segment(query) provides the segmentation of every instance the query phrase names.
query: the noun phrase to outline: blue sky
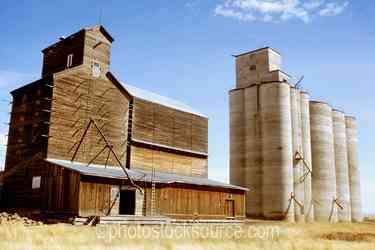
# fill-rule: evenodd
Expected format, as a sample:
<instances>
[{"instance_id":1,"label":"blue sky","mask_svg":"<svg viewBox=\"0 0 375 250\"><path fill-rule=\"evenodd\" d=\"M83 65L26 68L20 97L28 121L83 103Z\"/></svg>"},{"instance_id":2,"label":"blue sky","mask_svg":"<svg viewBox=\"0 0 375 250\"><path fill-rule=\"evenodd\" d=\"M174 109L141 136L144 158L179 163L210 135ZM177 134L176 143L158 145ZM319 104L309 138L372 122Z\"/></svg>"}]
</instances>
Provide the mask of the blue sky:
<instances>
[{"instance_id":1,"label":"blue sky","mask_svg":"<svg viewBox=\"0 0 375 250\"><path fill-rule=\"evenodd\" d=\"M38 79L41 71L42 55L40 51L63 35L68 35L85 26L97 24L102 9L102 22L115 39L112 50L111 69L120 79L149 90L184 101L209 116L209 177L225 181L228 177L229 143L228 108L228 90L234 86L234 60L230 55L269 45L283 54L283 69L296 77L304 75L303 87L311 92L313 98L326 101L332 105L358 117L360 129L360 155L363 201L365 213L375 213L375 200L370 198L375 190L375 153L375 135L373 131L375 120L374 78L372 74L375 69L375 2L371 0L238 0L202 0L108 1L86 0L80 1L2 0L0 11L0 21L2 25L0 55L2 59L0 65L0 127L1 143L5 144L4 136L7 132L8 113L9 107L5 100L10 100L9 91L30 81ZM4 153L5 147L0 145L0 153Z\"/></svg>"}]
</instances>

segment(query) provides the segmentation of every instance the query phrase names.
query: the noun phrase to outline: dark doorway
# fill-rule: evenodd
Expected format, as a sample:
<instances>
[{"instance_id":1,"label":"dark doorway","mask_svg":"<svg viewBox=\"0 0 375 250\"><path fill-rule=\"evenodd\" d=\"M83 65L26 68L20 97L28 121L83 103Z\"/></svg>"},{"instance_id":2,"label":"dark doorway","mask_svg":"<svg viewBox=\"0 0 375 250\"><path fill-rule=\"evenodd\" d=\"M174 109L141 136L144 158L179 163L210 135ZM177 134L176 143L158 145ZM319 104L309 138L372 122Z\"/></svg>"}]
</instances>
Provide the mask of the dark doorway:
<instances>
[{"instance_id":1,"label":"dark doorway","mask_svg":"<svg viewBox=\"0 0 375 250\"><path fill-rule=\"evenodd\" d=\"M131 190L121 190L120 193L120 201L119 214L130 215L134 215L135 213L135 191Z\"/></svg>"}]
</instances>

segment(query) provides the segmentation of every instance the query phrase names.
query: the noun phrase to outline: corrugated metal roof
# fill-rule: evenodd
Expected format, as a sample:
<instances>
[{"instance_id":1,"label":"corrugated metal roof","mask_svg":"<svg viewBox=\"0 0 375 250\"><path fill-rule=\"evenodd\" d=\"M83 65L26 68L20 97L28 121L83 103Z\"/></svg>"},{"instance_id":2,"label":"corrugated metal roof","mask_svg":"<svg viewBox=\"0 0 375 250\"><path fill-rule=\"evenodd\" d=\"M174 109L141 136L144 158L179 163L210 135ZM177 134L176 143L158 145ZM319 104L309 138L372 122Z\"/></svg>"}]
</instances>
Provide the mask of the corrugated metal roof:
<instances>
[{"instance_id":1,"label":"corrugated metal roof","mask_svg":"<svg viewBox=\"0 0 375 250\"><path fill-rule=\"evenodd\" d=\"M186 104L174 99L168 97L162 96L153 92L146 90L130 85L126 83L122 83L122 84L127 91L133 96L137 98L141 99L155 103L165 106L170 107L174 109L197 115L203 117L208 118L207 116L193 109L193 108Z\"/></svg>"},{"instance_id":2,"label":"corrugated metal roof","mask_svg":"<svg viewBox=\"0 0 375 250\"><path fill-rule=\"evenodd\" d=\"M126 175L120 167L108 166L106 167L103 165L90 164L88 167L86 163L77 162L73 162L65 160L57 159L46 159L47 162L81 173L82 175L103 177L110 178L123 179L127 179ZM247 191L248 189L241 187L208 179L204 178L196 177L192 177L166 173L156 172L154 178L155 182L160 183L167 184L178 183L195 185L217 187L232 189L242 190ZM140 180L150 181L152 176L151 172L133 168L127 170L130 177L135 181Z\"/></svg>"}]
</instances>

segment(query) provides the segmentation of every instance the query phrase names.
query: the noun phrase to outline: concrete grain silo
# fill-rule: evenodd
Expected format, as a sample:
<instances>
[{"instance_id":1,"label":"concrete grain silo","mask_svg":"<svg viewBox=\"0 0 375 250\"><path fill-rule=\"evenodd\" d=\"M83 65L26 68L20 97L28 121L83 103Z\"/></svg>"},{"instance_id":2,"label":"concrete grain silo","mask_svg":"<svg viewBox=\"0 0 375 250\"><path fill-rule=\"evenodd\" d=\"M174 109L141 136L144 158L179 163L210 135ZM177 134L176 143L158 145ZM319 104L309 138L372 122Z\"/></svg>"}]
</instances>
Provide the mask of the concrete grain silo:
<instances>
[{"instance_id":1,"label":"concrete grain silo","mask_svg":"<svg viewBox=\"0 0 375 250\"><path fill-rule=\"evenodd\" d=\"M301 90L300 97L301 120L302 142L302 149L303 165L304 179L303 183L304 187L304 208L305 220L308 222L313 222L314 218L314 212L312 198L312 178L311 180L312 173L309 171L312 171L311 148L310 123L310 117L309 104L310 98L309 93L302 91Z\"/></svg>"},{"instance_id":2,"label":"concrete grain silo","mask_svg":"<svg viewBox=\"0 0 375 250\"><path fill-rule=\"evenodd\" d=\"M285 219L289 221L294 221L294 204L290 199L293 192L293 171L292 166L293 162L292 149L292 139L290 93L290 85L285 82L273 82L260 85L260 101L262 132L263 184L263 211L265 219Z\"/></svg>"},{"instance_id":3,"label":"concrete grain silo","mask_svg":"<svg viewBox=\"0 0 375 250\"><path fill-rule=\"evenodd\" d=\"M360 180L360 176L358 158L358 147L357 122L355 118L353 117L346 116L346 128L347 148L348 152L349 172L350 193L351 205L351 216L353 222L359 222L363 221L362 207L361 200Z\"/></svg>"},{"instance_id":4,"label":"concrete grain silo","mask_svg":"<svg viewBox=\"0 0 375 250\"><path fill-rule=\"evenodd\" d=\"M334 145L333 132L332 109L328 104L322 102L310 101L310 119L311 135L312 157L313 170L312 183L315 220L319 222L335 222L337 218L337 210L334 202L336 198L336 187L335 166Z\"/></svg>"},{"instance_id":5,"label":"concrete grain silo","mask_svg":"<svg viewBox=\"0 0 375 250\"><path fill-rule=\"evenodd\" d=\"M278 113L277 110L270 110L269 108L278 109L281 97L276 90L274 97L268 96L268 86L283 85L282 89L289 88L288 83L282 83L289 77L284 73L280 71L281 57L279 53L270 48L263 48L235 56L236 60L236 88L230 91L230 117L231 129L230 136L231 150L230 163L231 183L236 184L241 184L250 189L247 195L247 215L252 217L283 218L287 210L288 199L293 191L291 143L291 134L285 136L290 140L288 144L282 137L284 132L280 132L280 127L277 123L282 121L290 126L287 133L291 133L290 113L290 96L288 92L288 106L282 111L289 110L288 123L277 117L278 121L270 121L275 117L270 112ZM281 144L287 144L290 148L290 155L288 154L288 164L285 159L286 147L275 154L271 151L274 143L264 146L270 138ZM283 170L288 165L289 178L286 190L284 185L285 171ZM272 160L275 156L283 161L282 169L276 160ZM283 198L273 194L273 189L283 193ZM265 95L262 100L262 89L267 89ZM268 172L274 170L277 171L270 177ZM267 84L272 81L275 84ZM265 110L261 110L264 104ZM267 206L263 207L265 201ZM277 127L277 131L272 130ZM279 135L275 134L278 130ZM264 127L266 131L262 132ZM235 129L239 131L231 131Z\"/></svg>"},{"instance_id":6,"label":"concrete grain silo","mask_svg":"<svg viewBox=\"0 0 375 250\"><path fill-rule=\"evenodd\" d=\"M246 203L247 201L247 214L252 217L260 217L263 215L262 204L262 152L261 150L262 146L261 135L260 112L260 106L258 93L259 89L259 85L254 85L244 90L245 106L245 112L244 112L246 124L245 131L245 146L246 150L245 157L246 155L245 164L245 187L249 188Z\"/></svg>"},{"instance_id":7,"label":"concrete grain silo","mask_svg":"<svg viewBox=\"0 0 375 250\"><path fill-rule=\"evenodd\" d=\"M331 108L327 103L311 101L308 93L291 86L290 76L281 70L281 55L273 49L267 47L233 56L236 60L236 86L230 92L230 179L232 184L241 185L249 189L246 198L246 211L248 216L261 218L302 222L332 222L358 221L362 220L357 149L357 135L355 119L350 117L344 118L344 114Z\"/></svg>"},{"instance_id":8,"label":"concrete grain silo","mask_svg":"<svg viewBox=\"0 0 375 250\"><path fill-rule=\"evenodd\" d=\"M300 95L300 91L296 88L292 87L290 88L291 106L291 111L292 133L292 144L293 166L293 174L294 196L294 200L293 198L294 206L295 218L296 222L300 222L304 221L304 189L303 170L304 165L301 157L303 157L302 140L301 114Z\"/></svg>"},{"instance_id":9,"label":"concrete grain silo","mask_svg":"<svg viewBox=\"0 0 375 250\"><path fill-rule=\"evenodd\" d=\"M230 167L230 182L236 185L244 186L245 172L245 127L243 114L244 114L244 89L239 89L237 90L232 90L230 93Z\"/></svg>"},{"instance_id":10,"label":"concrete grain silo","mask_svg":"<svg viewBox=\"0 0 375 250\"><path fill-rule=\"evenodd\" d=\"M350 199L349 178L348 155L347 145L346 141L346 133L345 116L343 112L338 110L333 110L332 114L333 120L334 147L335 155L336 182L337 202L337 206L340 206L338 210L338 220L341 222L351 222L351 208Z\"/></svg>"}]
</instances>

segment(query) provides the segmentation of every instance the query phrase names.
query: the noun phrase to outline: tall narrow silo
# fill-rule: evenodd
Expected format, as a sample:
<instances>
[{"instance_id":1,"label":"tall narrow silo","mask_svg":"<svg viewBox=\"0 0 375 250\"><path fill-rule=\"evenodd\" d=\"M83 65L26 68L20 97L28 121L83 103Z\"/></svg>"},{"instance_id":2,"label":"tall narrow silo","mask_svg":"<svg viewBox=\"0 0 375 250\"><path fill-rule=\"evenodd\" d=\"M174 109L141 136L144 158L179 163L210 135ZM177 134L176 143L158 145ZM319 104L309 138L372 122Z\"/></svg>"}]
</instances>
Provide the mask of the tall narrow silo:
<instances>
[{"instance_id":1,"label":"tall narrow silo","mask_svg":"<svg viewBox=\"0 0 375 250\"><path fill-rule=\"evenodd\" d=\"M291 106L292 135L292 145L293 167L293 174L294 196L294 200L293 198L294 206L295 218L296 222L300 222L304 221L304 183L302 179L303 177L303 162L301 158L303 154L302 149L302 138L301 117L300 94L299 90L293 87L290 88Z\"/></svg>"},{"instance_id":2,"label":"tall narrow silo","mask_svg":"<svg viewBox=\"0 0 375 250\"><path fill-rule=\"evenodd\" d=\"M245 181L244 186L250 189L246 196L247 214L252 217L261 217L263 213L262 210L262 156L261 151L262 143L261 138L260 115L260 109L258 91L259 93L259 85L253 85L253 86L246 88L244 93L245 103L245 110L244 114L246 123L245 134L246 158L245 163Z\"/></svg>"},{"instance_id":3,"label":"tall narrow silo","mask_svg":"<svg viewBox=\"0 0 375 250\"><path fill-rule=\"evenodd\" d=\"M230 104L230 183L237 185L244 186L245 166L245 134L244 109L244 89L234 89L229 92Z\"/></svg>"},{"instance_id":4,"label":"tall narrow silo","mask_svg":"<svg viewBox=\"0 0 375 250\"><path fill-rule=\"evenodd\" d=\"M349 173L350 192L351 206L351 214L353 222L359 222L363 221L363 216L362 211L360 183L360 175L358 159L358 138L357 123L355 118L353 117L346 116L346 127L347 147L348 151Z\"/></svg>"},{"instance_id":5,"label":"tall narrow silo","mask_svg":"<svg viewBox=\"0 0 375 250\"><path fill-rule=\"evenodd\" d=\"M290 87L288 83L284 82L271 82L260 85L260 106L261 114L262 136L263 182L263 211L265 219L285 219L290 221L294 221L294 204L290 199L293 192L293 171L292 166L293 162L292 151L292 138L291 117L290 94Z\"/></svg>"},{"instance_id":6,"label":"tall narrow silo","mask_svg":"<svg viewBox=\"0 0 375 250\"><path fill-rule=\"evenodd\" d=\"M350 200L349 177L349 169L347 152L346 133L345 117L344 113L338 110L333 110L332 114L333 120L334 147L335 155L336 182L337 202L337 206L341 206L338 210L338 220L341 222L351 222L351 207Z\"/></svg>"},{"instance_id":7,"label":"tall narrow silo","mask_svg":"<svg viewBox=\"0 0 375 250\"><path fill-rule=\"evenodd\" d=\"M337 218L336 206L333 201L336 199L336 189L335 166L333 130L332 109L328 104L322 102L310 101L310 116L311 136L312 156L313 172L312 183L315 220L319 222L335 222Z\"/></svg>"},{"instance_id":8,"label":"tall narrow silo","mask_svg":"<svg viewBox=\"0 0 375 250\"><path fill-rule=\"evenodd\" d=\"M310 124L310 117L309 104L310 98L309 93L302 91L301 92L300 104L301 108L301 123L302 137L302 141L303 155L302 153L304 163L303 167L304 179L304 208L305 220L309 222L313 222L314 218L314 212L312 200L312 182L311 178L312 174L310 171L312 171L311 150Z\"/></svg>"}]
</instances>

